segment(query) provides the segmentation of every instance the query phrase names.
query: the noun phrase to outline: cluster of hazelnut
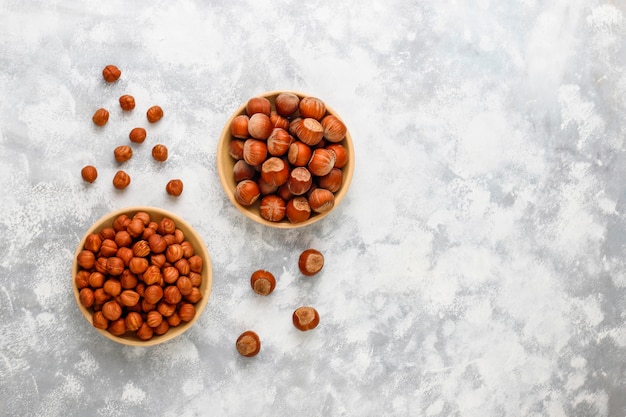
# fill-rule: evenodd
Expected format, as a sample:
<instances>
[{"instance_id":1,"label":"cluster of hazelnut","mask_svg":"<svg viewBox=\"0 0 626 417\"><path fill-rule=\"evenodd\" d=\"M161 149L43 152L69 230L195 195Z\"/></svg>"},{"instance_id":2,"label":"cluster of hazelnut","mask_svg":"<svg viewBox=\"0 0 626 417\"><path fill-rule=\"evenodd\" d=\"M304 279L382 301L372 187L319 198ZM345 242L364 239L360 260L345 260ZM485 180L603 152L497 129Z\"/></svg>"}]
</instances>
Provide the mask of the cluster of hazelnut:
<instances>
[{"instance_id":1,"label":"cluster of hazelnut","mask_svg":"<svg viewBox=\"0 0 626 417\"><path fill-rule=\"evenodd\" d=\"M235 161L233 173L236 184L234 195L236 201L243 206L250 206L260 199L259 215L268 221L279 222L286 218L293 223L304 222L314 215L329 212L334 206L336 193L341 188L343 180L342 169L348 161L347 149L341 144L347 133L347 128L339 118L328 113L325 103L316 97L300 97L294 93L284 92L276 96L273 103L267 97L252 97L246 104L245 113L234 117L230 125L231 140L228 152Z\"/></svg>"},{"instance_id":2,"label":"cluster of hazelnut","mask_svg":"<svg viewBox=\"0 0 626 417\"><path fill-rule=\"evenodd\" d=\"M315 249L307 249L300 254L298 261L298 267L301 273L306 276L312 276L320 272L324 265L324 258L322 253ZM316 309L310 306L302 306L295 309L292 315L292 320L294 327L301 331L307 331L316 328L320 321L320 316ZM257 270L252 273L250 280L250 284L254 292L262 296L266 296L272 293L276 286L276 280L273 274L266 270ZM240 335L236 341L236 349L242 356L249 357L255 356L259 353L261 346L260 338L257 333L251 330L247 330Z\"/></svg>"},{"instance_id":3,"label":"cluster of hazelnut","mask_svg":"<svg viewBox=\"0 0 626 417\"><path fill-rule=\"evenodd\" d=\"M127 145L123 145L114 148L114 157L118 163L123 163L131 159L133 155L133 151L131 147ZM130 184L131 179L127 172L123 170L118 170L115 174L112 182L114 187L121 190L126 188ZM115 65L107 65L103 70L102 74L105 81L111 83L117 81L121 75L121 71ZM162 144L156 144L152 149L152 155L155 160L162 163L168 159L168 150L166 146ZM109 111L104 108L100 108L93 114L92 119L93 123L98 126L102 126L106 125L109 119ZM140 144L145 141L147 134L146 130L141 127L134 127L129 134L129 138L132 143ZM180 196L183 190L183 182L179 179L174 179L169 181L166 187L166 192L173 196ZM161 107L156 105L149 108L145 114L149 123L155 123L162 119L163 115L163 111ZM96 180L98 173L97 168L92 165L88 165L82 168L81 173L82 178L87 182L92 183ZM135 100L133 96L126 94L119 97L119 102L120 106L123 111L132 111L135 107Z\"/></svg>"},{"instance_id":4,"label":"cluster of hazelnut","mask_svg":"<svg viewBox=\"0 0 626 417\"><path fill-rule=\"evenodd\" d=\"M116 336L122 336L128 332L133 333L141 340L149 340L155 335L165 334L170 328L192 320L196 313L195 305L202 297L201 291L203 259L195 253L193 247L173 220L166 217L157 222L151 219L149 213L137 212L131 217L125 214L118 216L110 227L106 227L96 233L88 234L84 246L77 256L78 271L75 278L81 304L93 312L92 326L107 331Z\"/></svg>"}]
</instances>

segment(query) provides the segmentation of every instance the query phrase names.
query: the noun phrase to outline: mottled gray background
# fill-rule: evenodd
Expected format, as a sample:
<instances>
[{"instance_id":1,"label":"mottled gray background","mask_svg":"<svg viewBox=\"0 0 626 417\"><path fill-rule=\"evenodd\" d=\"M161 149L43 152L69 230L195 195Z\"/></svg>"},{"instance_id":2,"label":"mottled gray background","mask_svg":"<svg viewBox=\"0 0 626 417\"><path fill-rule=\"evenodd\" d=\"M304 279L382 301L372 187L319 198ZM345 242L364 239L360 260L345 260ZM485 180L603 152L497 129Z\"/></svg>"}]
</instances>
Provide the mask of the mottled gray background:
<instances>
[{"instance_id":1,"label":"mottled gray background","mask_svg":"<svg viewBox=\"0 0 626 417\"><path fill-rule=\"evenodd\" d=\"M321 416L626 416L626 273L625 268L626 2L605 0L345 1L200 1L0 1L0 416ZM175 211L195 226L211 251L215 284L207 308L192 330L170 343L146 349L120 346L98 335L78 312L70 288L72 255L85 229L106 212L139 203ZM298 90L322 98L342 116L355 139L356 167L350 192L335 212L318 224L293 231L267 229L247 219L232 206L220 186L215 165L217 138L230 114L249 97L277 88ZM126 192L114 191L110 179L117 168L111 149L126 142L129 129L145 122L143 111L155 103L164 107L165 115L125 167L134 179ZM320 276L305 280L296 269L297 254L311 245L326 253L326 266ZM323 318L317 330L300 334L290 324L291 311L300 304L315 305ZM254 295L247 284L251 271L263 267L278 277L277 291L265 299ZM257 358L243 359L234 350L235 337L249 327L259 332L264 346ZM170 147L170 159L161 167L151 161L149 151L159 141ZM167 197L163 186L172 177L183 178L186 190L178 200ZM122 68L122 78L111 86L101 81L101 69L110 62ZM90 116L100 106L111 108L110 122L103 130L93 127ZM101 175L91 186L79 179L82 165L96 163ZM120 111L116 99L125 92L135 96L138 108L128 115Z\"/></svg>"}]
</instances>

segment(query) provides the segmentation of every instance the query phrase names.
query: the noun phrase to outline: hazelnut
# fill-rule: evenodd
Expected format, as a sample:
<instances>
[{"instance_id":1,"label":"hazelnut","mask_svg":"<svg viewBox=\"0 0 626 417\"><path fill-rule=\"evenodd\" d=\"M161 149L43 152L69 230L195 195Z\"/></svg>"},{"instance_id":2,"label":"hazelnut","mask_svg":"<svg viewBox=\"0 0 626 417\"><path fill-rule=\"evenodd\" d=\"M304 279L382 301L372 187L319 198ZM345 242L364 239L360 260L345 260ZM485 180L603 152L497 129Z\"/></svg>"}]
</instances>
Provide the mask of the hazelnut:
<instances>
[{"instance_id":1,"label":"hazelnut","mask_svg":"<svg viewBox=\"0 0 626 417\"><path fill-rule=\"evenodd\" d=\"M131 273L136 274L142 274L148 269L149 265L149 263L147 259L142 257L138 257L134 256L130 261L128 267Z\"/></svg>"},{"instance_id":2,"label":"hazelnut","mask_svg":"<svg viewBox=\"0 0 626 417\"><path fill-rule=\"evenodd\" d=\"M311 210L310 206L306 197L300 196L296 196L287 202L286 209L286 215L290 222L295 223L300 223L305 221L309 219L311 214Z\"/></svg>"},{"instance_id":3,"label":"hazelnut","mask_svg":"<svg viewBox=\"0 0 626 417\"><path fill-rule=\"evenodd\" d=\"M104 284L103 285L103 289L105 292L113 297L120 295L121 291L121 285L119 280L110 278L110 279L106 280Z\"/></svg>"},{"instance_id":4,"label":"hazelnut","mask_svg":"<svg viewBox=\"0 0 626 417\"><path fill-rule=\"evenodd\" d=\"M157 305L157 311L163 315L161 316L168 317L175 313L177 306L174 304L170 304L162 300ZM164 297L165 299L165 294Z\"/></svg>"},{"instance_id":5,"label":"hazelnut","mask_svg":"<svg viewBox=\"0 0 626 417\"><path fill-rule=\"evenodd\" d=\"M236 138L245 139L249 137L248 127L249 117L248 115L242 115L244 114L236 116L231 123L231 135Z\"/></svg>"},{"instance_id":6,"label":"hazelnut","mask_svg":"<svg viewBox=\"0 0 626 417\"><path fill-rule=\"evenodd\" d=\"M110 323L107 329L110 333L116 336L121 336L126 333L127 330L124 318L120 318L116 320L111 322Z\"/></svg>"},{"instance_id":7,"label":"hazelnut","mask_svg":"<svg viewBox=\"0 0 626 417\"><path fill-rule=\"evenodd\" d=\"M110 294L106 293L103 288L98 288L94 290L94 303L101 306L112 298Z\"/></svg>"},{"instance_id":8,"label":"hazelnut","mask_svg":"<svg viewBox=\"0 0 626 417\"><path fill-rule=\"evenodd\" d=\"M344 146L338 143L332 143L328 145L325 148L335 153L335 161L334 168L343 168L348 160L348 156L347 151Z\"/></svg>"},{"instance_id":9,"label":"hazelnut","mask_svg":"<svg viewBox=\"0 0 626 417\"><path fill-rule=\"evenodd\" d=\"M264 270L256 270L251 276L250 282L251 286L255 293L265 296L270 294L274 290L276 285L276 281L274 276L271 272Z\"/></svg>"},{"instance_id":10,"label":"hazelnut","mask_svg":"<svg viewBox=\"0 0 626 417\"><path fill-rule=\"evenodd\" d=\"M265 160L267 156L267 145L265 141L254 139L247 139L244 143L243 154L243 158L248 164L252 166L256 166L262 164Z\"/></svg>"},{"instance_id":11,"label":"hazelnut","mask_svg":"<svg viewBox=\"0 0 626 417\"><path fill-rule=\"evenodd\" d=\"M333 152L323 148L319 148L314 150L307 166L310 172L314 175L319 176L323 176L327 174L331 171L334 166L335 160L335 155Z\"/></svg>"},{"instance_id":12,"label":"hazelnut","mask_svg":"<svg viewBox=\"0 0 626 417\"><path fill-rule=\"evenodd\" d=\"M180 275L182 275L186 276L189 274L190 270L190 264L188 260L184 258L183 259L179 259L174 265L178 270Z\"/></svg>"},{"instance_id":13,"label":"hazelnut","mask_svg":"<svg viewBox=\"0 0 626 417\"><path fill-rule=\"evenodd\" d=\"M150 246L147 241L143 240L139 240L133 244L132 248L133 252L136 257L145 257L149 255L151 250Z\"/></svg>"},{"instance_id":14,"label":"hazelnut","mask_svg":"<svg viewBox=\"0 0 626 417\"><path fill-rule=\"evenodd\" d=\"M172 266L168 266L164 268L163 267L162 273L163 279L165 283L171 284L175 283L179 276L179 270Z\"/></svg>"},{"instance_id":15,"label":"hazelnut","mask_svg":"<svg viewBox=\"0 0 626 417\"><path fill-rule=\"evenodd\" d=\"M235 182L239 182L246 179L253 179L255 175L256 171L253 166L250 165L242 159L243 160L239 160L234 164L233 171Z\"/></svg>"},{"instance_id":16,"label":"hazelnut","mask_svg":"<svg viewBox=\"0 0 626 417\"><path fill-rule=\"evenodd\" d=\"M343 178L343 174L341 169L336 168L332 168L330 172L323 176L319 177L318 182L318 187L326 189L334 193L338 191L341 187Z\"/></svg>"},{"instance_id":17,"label":"hazelnut","mask_svg":"<svg viewBox=\"0 0 626 417\"><path fill-rule=\"evenodd\" d=\"M85 270L79 270L76 275L75 280L78 289L80 290L89 286L89 275L90 275L89 271Z\"/></svg>"},{"instance_id":18,"label":"hazelnut","mask_svg":"<svg viewBox=\"0 0 626 417\"><path fill-rule=\"evenodd\" d=\"M318 144L322 140L324 132L323 128L319 121L313 118L304 118L295 128L295 133L299 140L306 144L310 146L314 146Z\"/></svg>"},{"instance_id":19,"label":"hazelnut","mask_svg":"<svg viewBox=\"0 0 626 417\"><path fill-rule=\"evenodd\" d=\"M162 144L158 144L153 147L152 151L152 155L155 160L161 162L165 162L168 158L168 150L166 146Z\"/></svg>"},{"instance_id":20,"label":"hazelnut","mask_svg":"<svg viewBox=\"0 0 626 417\"><path fill-rule=\"evenodd\" d=\"M281 159L277 157L270 157L262 164L261 173L261 178L270 185L279 186L287 182L289 175L289 167L287 163Z\"/></svg>"},{"instance_id":21,"label":"hazelnut","mask_svg":"<svg viewBox=\"0 0 626 417\"><path fill-rule=\"evenodd\" d=\"M282 220L285 216L286 210L286 202L282 198L275 194L271 194L266 196L261 199L260 203L260 207L259 214L266 220L273 222L278 222Z\"/></svg>"},{"instance_id":22,"label":"hazelnut","mask_svg":"<svg viewBox=\"0 0 626 417\"><path fill-rule=\"evenodd\" d=\"M274 128L271 133L267 139L267 149L269 154L275 156L281 156L287 153L291 144L293 139L289 133L285 129L281 128Z\"/></svg>"},{"instance_id":23,"label":"hazelnut","mask_svg":"<svg viewBox=\"0 0 626 417\"><path fill-rule=\"evenodd\" d=\"M166 320L162 320L160 324L157 326L153 328L153 330L154 334L159 335L165 334L169 329L170 326Z\"/></svg>"},{"instance_id":24,"label":"hazelnut","mask_svg":"<svg viewBox=\"0 0 626 417\"><path fill-rule=\"evenodd\" d=\"M116 161L121 163L127 161L131 159L133 154L132 148L129 146L123 145L125 146L119 146L114 149L114 156Z\"/></svg>"},{"instance_id":25,"label":"hazelnut","mask_svg":"<svg viewBox=\"0 0 626 417\"><path fill-rule=\"evenodd\" d=\"M172 234L175 232L176 228L175 222L171 219L166 217L163 217L158 224L158 226L157 231L163 235Z\"/></svg>"},{"instance_id":26,"label":"hazelnut","mask_svg":"<svg viewBox=\"0 0 626 417\"><path fill-rule=\"evenodd\" d=\"M298 330L305 331L313 329L318 326L320 320L319 313L312 307L307 306L303 306L296 309L292 316L292 320L294 325Z\"/></svg>"},{"instance_id":27,"label":"hazelnut","mask_svg":"<svg viewBox=\"0 0 626 417\"><path fill-rule=\"evenodd\" d=\"M153 328L159 326L163 320L163 316L157 310L153 310L147 313L146 322L149 326Z\"/></svg>"},{"instance_id":28,"label":"hazelnut","mask_svg":"<svg viewBox=\"0 0 626 417\"><path fill-rule=\"evenodd\" d=\"M283 116L278 114L275 110L270 113L270 120L274 128L281 128L285 130L287 130L289 127L290 122L287 118Z\"/></svg>"},{"instance_id":29,"label":"hazelnut","mask_svg":"<svg viewBox=\"0 0 626 417\"><path fill-rule=\"evenodd\" d=\"M143 282L147 285L159 284L162 278L162 274L160 268L154 265L150 265L144 272L142 276L143 276Z\"/></svg>"},{"instance_id":30,"label":"hazelnut","mask_svg":"<svg viewBox=\"0 0 626 417\"><path fill-rule=\"evenodd\" d=\"M184 297L186 301L196 304L202 297L202 294L197 286L192 287L192 288L190 293Z\"/></svg>"},{"instance_id":31,"label":"hazelnut","mask_svg":"<svg viewBox=\"0 0 626 417\"><path fill-rule=\"evenodd\" d=\"M99 233L100 236L102 240L109 239L113 239L115 235L116 231L113 227L104 227Z\"/></svg>"},{"instance_id":32,"label":"hazelnut","mask_svg":"<svg viewBox=\"0 0 626 417\"><path fill-rule=\"evenodd\" d=\"M125 267L128 267L130 261L133 257L134 255L132 249L128 247L120 247L117 252L115 256L121 259L122 259L123 263Z\"/></svg>"},{"instance_id":33,"label":"hazelnut","mask_svg":"<svg viewBox=\"0 0 626 417\"><path fill-rule=\"evenodd\" d=\"M172 196L177 197L181 195L183 191L183 184L182 180L178 179L173 179L168 182L166 186L166 193Z\"/></svg>"},{"instance_id":34,"label":"hazelnut","mask_svg":"<svg viewBox=\"0 0 626 417\"><path fill-rule=\"evenodd\" d=\"M143 319L141 315L137 312L129 312L125 318L125 322L127 329L131 331L135 331L139 329L143 323Z\"/></svg>"},{"instance_id":35,"label":"hazelnut","mask_svg":"<svg viewBox=\"0 0 626 417\"><path fill-rule=\"evenodd\" d=\"M151 304L156 304L163 296L163 289L158 284L152 284L154 285L149 285L145 288L144 293L144 300Z\"/></svg>"},{"instance_id":36,"label":"hazelnut","mask_svg":"<svg viewBox=\"0 0 626 417\"><path fill-rule=\"evenodd\" d=\"M181 320L178 314L176 312L171 315L172 316L167 317L167 321L170 327L176 327L181 324Z\"/></svg>"},{"instance_id":37,"label":"hazelnut","mask_svg":"<svg viewBox=\"0 0 626 417\"><path fill-rule=\"evenodd\" d=\"M140 218L134 217L128 225L126 229L128 234L133 238L137 238L142 235L145 229L145 225L143 220Z\"/></svg>"},{"instance_id":38,"label":"hazelnut","mask_svg":"<svg viewBox=\"0 0 626 417\"><path fill-rule=\"evenodd\" d=\"M203 266L203 260L200 256L196 255L193 255L188 258L190 269L192 272L201 273Z\"/></svg>"},{"instance_id":39,"label":"hazelnut","mask_svg":"<svg viewBox=\"0 0 626 417\"><path fill-rule=\"evenodd\" d=\"M288 187L288 183L284 183L286 184L281 185L276 192L276 194L286 201L290 200L294 195L290 192Z\"/></svg>"},{"instance_id":40,"label":"hazelnut","mask_svg":"<svg viewBox=\"0 0 626 417\"><path fill-rule=\"evenodd\" d=\"M312 276L318 273L323 268L324 264L324 259L323 254L319 251L315 249L308 249L303 251L299 257L298 263L298 267L302 274L308 276Z\"/></svg>"},{"instance_id":41,"label":"hazelnut","mask_svg":"<svg viewBox=\"0 0 626 417\"><path fill-rule=\"evenodd\" d=\"M335 115L327 115L321 120L321 124L324 129L324 137L330 142L340 142L345 138L347 131L345 124Z\"/></svg>"},{"instance_id":42,"label":"hazelnut","mask_svg":"<svg viewBox=\"0 0 626 417\"><path fill-rule=\"evenodd\" d=\"M128 307L136 305L139 302L140 296L136 291L130 290L125 290L121 292L120 297L121 304Z\"/></svg>"},{"instance_id":43,"label":"hazelnut","mask_svg":"<svg viewBox=\"0 0 626 417\"><path fill-rule=\"evenodd\" d=\"M135 100L133 96L129 95L122 95L119 99L120 107L125 111L129 111L135 108Z\"/></svg>"},{"instance_id":44,"label":"hazelnut","mask_svg":"<svg viewBox=\"0 0 626 417\"><path fill-rule=\"evenodd\" d=\"M308 96L310 97L305 97L300 100L299 107L300 115L304 118L312 118L318 120L318 121L322 119L326 113L326 107L323 101L318 98Z\"/></svg>"},{"instance_id":45,"label":"hazelnut","mask_svg":"<svg viewBox=\"0 0 626 417\"><path fill-rule=\"evenodd\" d=\"M300 101L300 98L295 94L287 92L278 94L278 95L275 99L275 106L277 113L285 117L289 117L293 115L298 109Z\"/></svg>"},{"instance_id":46,"label":"hazelnut","mask_svg":"<svg viewBox=\"0 0 626 417\"><path fill-rule=\"evenodd\" d=\"M180 276L176 283L176 286L180 292L181 295L184 296L189 295L191 292L193 287L190 279L186 276Z\"/></svg>"},{"instance_id":47,"label":"hazelnut","mask_svg":"<svg viewBox=\"0 0 626 417\"><path fill-rule=\"evenodd\" d=\"M292 119L289 126L288 131L292 136L296 136L297 137L296 133L298 129L300 124L302 123L303 119L302 117L297 117L293 119Z\"/></svg>"},{"instance_id":48,"label":"hazelnut","mask_svg":"<svg viewBox=\"0 0 626 417\"><path fill-rule=\"evenodd\" d=\"M96 259L95 267L97 273L98 272L102 274L106 274L107 272L106 266L107 262L107 258L103 256L102 256Z\"/></svg>"},{"instance_id":49,"label":"hazelnut","mask_svg":"<svg viewBox=\"0 0 626 417\"><path fill-rule=\"evenodd\" d=\"M153 337L154 333L153 329L145 322L144 321L136 332L136 336L140 339L145 341L149 340Z\"/></svg>"},{"instance_id":50,"label":"hazelnut","mask_svg":"<svg viewBox=\"0 0 626 417\"><path fill-rule=\"evenodd\" d=\"M166 303L174 305L179 303L182 299L182 295L179 288L175 285L171 285L164 288L163 293L163 299Z\"/></svg>"},{"instance_id":51,"label":"hazelnut","mask_svg":"<svg viewBox=\"0 0 626 417\"><path fill-rule=\"evenodd\" d=\"M276 193L278 191L279 187L279 186L271 184L266 181L265 181L262 177L257 180L257 184L259 188L261 196L262 195L263 196Z\"/></svg>"},{"instance_id":52,"label":"hazelnut","mask_svg":"<svg viewBox=\"0 0 626 417\"><path fill-rule=\"evenodd\" d=\"M104 126L108 121L109 117L109 113L106 109L102 108L100 108L93 114L92 119L93 123L97 125L98 126Z\"/></svg>"},{"instance_id":53,"label":"hazelnut","mask_svg":"<svg viewBox=\"0 0 626 417\"><path fill-rule=\"evenodd\" d=\"M94 327L104 330L108 328L109 322L109 321L104 315L102 311L98 311L93 314L93 318L92 322Z\"/></svg>"},{"instance_id":54,"label":"hazelnut","mask_svg":"<svg viewBox=\"0 0 626 417\"><path fill-rule=\"evenodd\" d=\"M162 253L155 253L150 255L150 259L151 265L161 268L165 265L166 261L165 255ZM166 241L162 240L164 244L164 242Z\"/></svg>"},{"instance_id":55,"label":"hazelnut","mask_svg":"<svg viewBox=\"0 0 626 417\"><path fill-rule=\"evenodd\" d=\"M148 109L146 114L147 118L150 123L154 123L160 120L163 116L163 111L161 107L159 106L153 106Z\"/></svg>"},{"instance_id":56,"label":"hazelnut","mask_svg":"<svg viewBox=\"0 0 626 417\"><path fill-rule=\"evenodd\" d=\"M306 166L311 158L312 154L312 150L309 146L304 143L300 141L294 141L290 146L288 152L288 160L292 165L297 166Z\"/></svg>"},{"instance_id":57,"label":"hazelnut","mask_svg":"<svg viewBox=\"0 0 626 417\"><path fill-rule=\"evenodd\" d=\"M131 142L138 143L142 143L146 140L147 133L145 129L140 127L136 127L131 130L129 134L129 138Z\"/></svg>"},{"instance_id":58,"label":"hazelnut","mask_svg":"<svg viewBox=\"0 0 626 417\"><path fill-rule=\"evenodd\" d=\"M85 249L80 252L79 253L77 257L77 262L80 267L85 269L89 269L93 268L96 262L95 254L91 251Z\"/></svg>"},{"instance_id":59,"label":"hazelnut","mask_svg":"<svg viewBox=\"0 0 626 417\"><path fill-rule=\"evenodd\" d=\"M202 277L201 273L192 271L190 271L188 275L194 287L198 287L201 285L202 281Z\"/></svg>"},{"instance_id":60,"label":"hazelnut","mask_svg":"<svg viewBox=\"0 0 626 417\"><path fill-rule=\"evenodd\" d=\"M232 139L229 145L229 154L232 158L236 160L240 160L243 159L244 141L245 140L237 139Z\"/></svg>"},{"instance_id":61,"label":"hazelnut","mask_svg":"<svg viewBox=\"0 0 626 417\"><path fill-rule=\"evenodd\" d=\"M150 214L144 211L139 211L133 215L133 220L138 219L140 219L144 225L144 227L147 227L149 225L150 221Z\"/></svg>"},{"instance_id":62,"label":"hazelnut","mask_svg":"<svg viewBox=\"0 0 626 417\"><path fill-rule=\"evenodd\" d=\"M103 77L106 82L113 82L119 79L121 75L121 70L120 72L119 68L114 65L106 65L102 72Z\"/></svg>"},{"instance_id":63,"label":"hazelnut","mask_svg":"<svg viewBox=\"0 0 626 417\"><path fill-rule=\"evenodd\" d=\"M166 249L167 245L165 241L161 235L159 234L155 234L150 237L148 241L150 249L150 251L156 254L163 253Z\"/></svg>"},{"instance_id":64,"label":"hazelnut","mask_svg":"<svg viewBox=\"0 0 626 417\"><path fill-rule=\"evenodd\" d=\"M120 317L122 313L122 309L120 305L114 300L110 300L105 303L102 307L102 312L105 318L111 321L116 320Z\"/></svg>"},{"instance_id":65,"label":"hazelnut","mask_svg":"<svg viewBox=\"0 0 626 417\"><path fill-rule=\"evenodd\" d=\"M88 166L83 167L81 171L81 175L84 181L91 183L92 183L96 180L98 173L96 168L95 167L91 165L86 165Z\"/></svg>"},{"instance_id":66,"label":"hazelnut","mask_svg":"<svg viewBox=\"0 0 626 417\"><path fill-rule=\"evenodd\" d=\"M104 274L100 272L95 271L90 274L88 281L90 287L95 288L99 288L103 286L105 278Z\"/></svg>"},{"instance_id":67,"label":"hazelnut","mask_svg":"<svg viewBox=\"0 0 626 417\"><path fill-rule=\"evenodd\" d=\"M121 170L117 171L113 179L113 185L115 188L120 190L124 189L129 185L131 181L130 177L125 171Z\"/></svg>"},{"instance_id":68,"label":"hazelnut","mask_svg":"<svg viewBox=\"0 0 626 417\"><path fill-rule=\"evenodd\" d=\"M179 316L182 321L188 322L192 320L195 316L196 312L195 306L193 304L189 303L184 303L179 307L178 314Z\"/></svg>"},{"instance_id":69,"label":"hazelnut","mask_svg":"<svg viewBox=\"0 0 626 417\"><path fill-rule=\"evenodd\" d=\"M132 289L136 287L138 282L137 277L134 273L127 269L120 276L120 283L123 289Z\"/></svg>"},{"instance_id":70,"label":"hazelnut","mask_svg":"<svg viewBox=\"0 0 626 417\"><path fill-rule=\"evenodd\" d=\"M260 113L269 116L271 109L271 103L267 98L263 97L251 97L246 104L246 112L249 117L255 114Z\"/></svg>"},{"instance_id":71,"label":"hazelnut","mask_svg":"<svg viewBox=\"0 0 626 417\"><path fill-rule=\"evenodd\" d=\"M273 129L273 125L268 115L261 113L256 113L249 117L248 126L248 132L252 138L264 140L268 138L271 133Z\"/></svg>"},{"instance_id":72,"label":"hazelnut","mask_svg":"<svg viewBox=\"0 0 626 417\"><path fill-rule=\"evenodd\" d=\"M94 296L94 292L91 288L85 287L86 288L82 288L79 292L79 298L80 302L84 307L88 308L92 306L94 304L95 300Z\"/></svg>"},{"instance_id":73,"label":"hazelnut","mask_svg":"<svg viewBox=\"0 0 626 417\"><path fill-rule=\"evenodd\" d=\"M334 206L334 194L328 190L320 188L316 188L316 189L312 191L308 198L309 205L314 212L319 213L325 213L331 210Z\"/></svg>"},{"instance_id":74,"label":"hazelnut","mask_svg":"<svg viewBox=\"0 0 626 417\"><path fill-rule=\"evenodd\" d=\"M180 243L183 249L184 255L185 258L189 258L194 255L195 252L193 246L190 242L186 241Z\"/></svg>"},{"instance_id":75,"label":"hazelnut","mask_svg":"<svg viewBox=\"0 0 626 417\"><path fill-rule=\"evenodd\" d=\"M249 180L243 180L237 184L234 195L237 202L244 206L250 206L258 199L260 195L260 191L259 187L255 181Z\"/></svg>"},{"instance_id":76,"label":"hazelnut","mask_svg":"<svg viewBox=\"0 0 626 417\"><path fill-rule=\"evenodd\" d=\"M176 243L168 246L165 253L166 254L166 258L168 262L173 264L174 263L180 259L183 258L183 250L181 245Z\"/></svg>"},{"instance_id":77,"label":"hazelnut","mask_svg":"<svg viewBox=\"0 0 626 417\"><path fill-rule=\"evenodd\" d=\"M289 190L291 194L296 195L301 195L306 193L310 188L312 184L313 180L311 173L307 168L301 167L295 167L290 173L287 181L287 185Z\"/></svg>"},{"instance_id":78,"label":"hazelnut","mask_svg":"<svg viewBox=\"0 0 626 417\"><path fill-rule=\"evenodd\" d=\"M249 330L244 332L237 338L236 343L236 348L240 355L247 357L252 357L258 354L261 348L260 337L254 332Z\"/></svg>"}]
</instances>

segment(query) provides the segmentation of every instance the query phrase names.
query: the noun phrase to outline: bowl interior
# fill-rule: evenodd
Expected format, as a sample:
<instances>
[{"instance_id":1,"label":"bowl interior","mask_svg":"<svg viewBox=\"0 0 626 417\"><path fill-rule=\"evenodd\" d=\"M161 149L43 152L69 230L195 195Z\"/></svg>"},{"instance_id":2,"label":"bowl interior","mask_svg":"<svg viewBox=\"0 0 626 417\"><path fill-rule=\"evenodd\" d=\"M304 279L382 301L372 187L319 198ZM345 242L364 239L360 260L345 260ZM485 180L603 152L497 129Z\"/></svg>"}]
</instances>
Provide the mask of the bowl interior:
<instances>
[{"instance_id":1,"label":"bowl interior","mask_svg":"<svg viewBox=\"0 0 626 417\"><path fill-rule=\"evenodd\" d=\"M74 255L72 270L72 284L74 296L77 304L84 317L94 329L106 337L116 342L133 346L150 346L165 342L178 336L190 328L200 316L208 301L212 286L212 266L208 250L198 233L183 219L175 214L159 208L143 206L136 206L115 211L107 214L95 222L87 231L81 240ZM202 257L203 265L201 273L202 277L202 282L199 289L203 297L195 304L196 314L190 322L182 322L178 327L172 327L163 335L154 335L152 339L145 341L138 338L131 331L121 336L116 336L107 331L92 326L92 311L81 304L79 296L79 290L76 283L76 275L79 270L77 256L83 248L88 234L96 233L106 227L111 227L115 219L122 214L126 214L130 217L141 211L149 213L153 221L159 221L165 217L172 219L176 225L185 235L185 239L191 243L196 254Z\"/></svg>"},{"instance_id":2,"label":"bowl interior","mask_svg":"<svg viewBox=\"0 0 626 417\"><path fill-rule=\"evenodd\" d=\"M348 129L345 137L340 143L346 148L348 155L348 161L342 169L343 175L341 187L335 194L335 202L333 210L322 214L312 213L308 220L300 223L292 223L286 218L279 222L272 222L265 219L259 214L260 199L250 206L244 206L238 203L235 198L235 189L237 185L233 176L233 168L236 161L229 155L229 146L232 139L230 127L234 118L239 115L246 113L246 103L243 103L231 116L226 123L221 133L218 145L217 156L217 169L224 190L231 201L241 212L249 218L264 225L277 228L295 228L305 226L320 220L332 212L338 206L345 196L351 183L354 169L354 149L351 135ZM295 94L301 98L311 96L300 92L286 91L271 91L258 96L268 98L273 106L276 97L281 93L286 92ZM339 115L329 106L325 103L328 114L332 114L341 119Z\"/></svg>"}]
</instances>

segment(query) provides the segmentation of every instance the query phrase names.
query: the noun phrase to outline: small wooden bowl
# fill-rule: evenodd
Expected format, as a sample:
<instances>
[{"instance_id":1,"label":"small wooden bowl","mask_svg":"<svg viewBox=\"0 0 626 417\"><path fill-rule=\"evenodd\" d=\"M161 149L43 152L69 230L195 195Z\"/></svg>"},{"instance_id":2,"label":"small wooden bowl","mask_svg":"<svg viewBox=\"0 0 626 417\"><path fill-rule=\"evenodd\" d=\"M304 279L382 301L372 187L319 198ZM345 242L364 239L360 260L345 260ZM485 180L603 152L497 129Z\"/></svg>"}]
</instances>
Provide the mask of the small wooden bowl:
<instances>
[{"instance_id":1,"label":"small wooden bowl","mask_svg":"<svg viewBox=\"0 0 626 417\"><path fill-rule=\"evenodd\" d=\"M230 129L233 120L237 115L246 114L246 103L243 103L232 115L225 124L220 136L217 152L217 169L224 190L231 201L241 212L249 218L264 225L277 228L291 229L309 225L320 220L330 214L340 203L347 193L353 176L354 168L354 150L352 138L348 129L344 139L340 142L346 149L348 156L348 161L342 169L343 175L341 188L335 193L335 200L333 209L325 213L320 214L313 212L308 220L298 223L292 223L286 218L279 222L268 221L260 215L260 198L250 206L244 206L238 203L235 198L235 189L237 185L233 176L233 168L236 161L229 153L229 147L232 137ZM257 96L269 99L273 109L276 97L281 93L293 93L302 99L310 95L299 92L286 90L267 92ZM325 103L327 112L341 119L337 113Z\"/></svg>"},{"instance_id":2,"label":"small wooden bowl","mask_svg":"<svg viewBox=\"0 0 626 417\"><path fill-rule=\"evenodd\" d=\"M143 206L133 206L108 213L95 222L87 231L81 240L75 252L72 269L72 286L75 299L79 309L85 318L94 329L104 336L114 341L125 345L136 346L151 346L171 340L180 335L190 328L200 316L207 304L212 289L212 273L211 260L207 249L200 236L185 220L171 212L159 208ZM122 214L126 214L131 217L138 212L145 212L149 213L152 221L158 222L165 217L169 218L175 222L177 228L183 232L186 240L190 242L194 249L195 254L200 256L203 260L202 273L202 284L198 287L203 297L195 304L196 314L190 322L182 322L178 327L170 327L168 331L162 335L155 335L149 340L145 341L140 339L133 332L127 331L123 336L116 336L107 331L93 327L93 311L83 306L79 297L79 290L76 283L76 276L80 268L77 262L78 255L84 247L88 235L98 232L106 227L111 227L115 219Z\"/></svg>"}]
</instances>

